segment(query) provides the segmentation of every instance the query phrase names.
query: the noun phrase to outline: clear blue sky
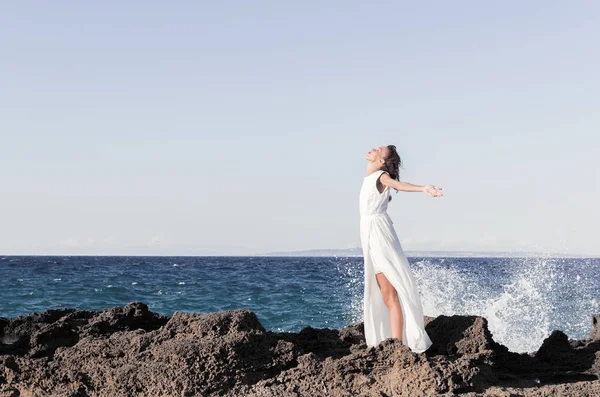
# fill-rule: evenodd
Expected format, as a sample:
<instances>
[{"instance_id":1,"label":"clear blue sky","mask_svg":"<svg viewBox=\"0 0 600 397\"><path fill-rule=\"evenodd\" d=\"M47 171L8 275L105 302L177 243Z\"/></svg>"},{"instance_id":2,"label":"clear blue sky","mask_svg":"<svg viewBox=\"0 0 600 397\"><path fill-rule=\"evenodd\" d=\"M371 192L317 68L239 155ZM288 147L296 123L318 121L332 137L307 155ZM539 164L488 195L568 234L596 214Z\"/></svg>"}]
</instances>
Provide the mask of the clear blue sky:
<instances>
[{"instance_id":1,"label":"clear blue sky","mask_svg":"<svg viewBox=\"0 0 600 397\"><path fill-rule=\"evenodd\" d=\"M0 148L1 211L0 254L249 254L269 251L359 247L358 193L366 170L365 153L374 146L396 144L405 164L400 179L417 184L435 184L444 187L445 198L402 192L395 195L388 209L405 250L534 250L598 256L600 117L600 3L594 1L412 2L303 1L131 2L20 1L2 4L0 15Z\"/></svg>"}]
</instances>

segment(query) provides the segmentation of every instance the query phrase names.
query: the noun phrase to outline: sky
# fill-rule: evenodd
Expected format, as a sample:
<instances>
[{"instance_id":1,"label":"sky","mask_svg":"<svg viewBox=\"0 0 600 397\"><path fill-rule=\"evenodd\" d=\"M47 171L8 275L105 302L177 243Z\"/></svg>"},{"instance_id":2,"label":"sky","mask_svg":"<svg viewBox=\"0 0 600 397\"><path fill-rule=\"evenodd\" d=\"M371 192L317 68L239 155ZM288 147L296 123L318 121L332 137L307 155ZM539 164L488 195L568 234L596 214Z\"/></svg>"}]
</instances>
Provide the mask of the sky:
<instances>
[{"instance_id":1,"label":"sky","mask_svg":"<svg viewBox=\"0 0 600 397\"><path fill-rule=\"evenodd\" d=\"M51 2L20 1L2 4L0 15L0 190L0 255L250 255L276 251L355 248L360 246L358 194L367 171L365 155L372 147L395 144L402 159L401 180L420 185L431 184L443 187L442 199L415 192L395 192L388 208L404 250L532 251L600 257L599 233L600 69L600 3L595 1L413 2L305 1Z\"/></svg>"}]
</instances>

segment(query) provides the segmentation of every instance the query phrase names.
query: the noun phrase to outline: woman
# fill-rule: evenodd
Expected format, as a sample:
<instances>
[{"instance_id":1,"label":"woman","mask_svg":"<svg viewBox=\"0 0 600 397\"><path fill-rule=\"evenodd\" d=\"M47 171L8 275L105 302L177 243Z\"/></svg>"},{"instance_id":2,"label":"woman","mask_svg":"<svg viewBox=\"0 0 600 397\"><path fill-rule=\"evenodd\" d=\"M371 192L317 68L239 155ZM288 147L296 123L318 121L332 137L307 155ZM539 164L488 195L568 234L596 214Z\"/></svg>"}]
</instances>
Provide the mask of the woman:
<instances>
[{"instance_id":1,"label":"woman","mask_svg":"<svg viewBox=\"0 0 600 397\"><path fill-rule=\"evenodd\" d=\"M413 192L422 192L434 197L442 197L441 188L433 185L421 186L399 181L399 171L401 160L394 145L375 147L367 153L367 175L364 179L360 194L360 228L361 242L364 258L364 327L367 346L375 346L385 338L398 338L415 353L421 353L428 349L432 343L424 328L423 312L417 284L387 211L388 202L392 200L390 190Z\"/></svg>"}]
</instances>

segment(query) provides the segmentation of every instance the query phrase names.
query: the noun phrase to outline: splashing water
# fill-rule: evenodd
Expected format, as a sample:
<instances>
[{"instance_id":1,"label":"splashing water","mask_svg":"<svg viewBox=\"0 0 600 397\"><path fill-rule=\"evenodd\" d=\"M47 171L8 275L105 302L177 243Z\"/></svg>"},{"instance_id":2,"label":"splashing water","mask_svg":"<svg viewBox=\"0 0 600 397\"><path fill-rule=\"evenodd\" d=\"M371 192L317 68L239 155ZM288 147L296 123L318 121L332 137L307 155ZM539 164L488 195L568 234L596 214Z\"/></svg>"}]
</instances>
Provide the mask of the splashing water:
<instances>
[{"instance_id":1,"label":"splashing water","mask_svg":"<svg viewBox=\"0 0 600 397\"><path fill-rule=\"evenodd\" d=\"M459 314L484 316L488 321L488 326L495 340L507 346L511 351L520 352L535 351L543 340L551 332L549 315L553 309L547 289L553 273L549 271L551 266L551 262L536 258L532 260L520 260L508 259L512 272L504 284L497 284L498 280L487 274L485 264L478 269L463 271L453 268L444 268L430 262L419 262L415 274L420 283L427 287L422 290L424 313L435 316L442 314L449 315Z\"/></svg>"},{"instance_id":2,"label":"splashing water","mask_svg":"<svg viewBox=\"0 0 600 397\"><path fill-rule=\"evenodd\" d=\"M595 282L597 272L590 261L574 270L566 259L547 257L529 257L525 258L480 258L476 266L460 258L428 258L412 262L411 267L418 283L425 315L433 317L440 315L474 315L486 317L490 331L496 341L505 345L513 352L532 352L537 350L554 329L560 329L571 338L586 338L591 329L591 316L598 311L600 304L595 296L597 289ZM362 321L362 298L363 276L346 265L345 274L352 280L346 284L354 298L351 305L353 322Z\"/></svg>"},{"instance_id":3,"label":"splashing water","mask_svg":"<svg viewBox=\"0 0 600 397\"><path fill-rule=\"evenodd\" d=\"M549 260L537 258L523 260L516 267L510 283L503 285L502 291L499 295L483 300L484 304L481 311L476 313L485 317L488 321L488 327L497 341L508 346L512 351L523 352L534 351L538 349L544 338L550 334L551 330L550 314L555 310L552 300L553 278L556 273L555 264Z\"/></svg>"}]
</instances>

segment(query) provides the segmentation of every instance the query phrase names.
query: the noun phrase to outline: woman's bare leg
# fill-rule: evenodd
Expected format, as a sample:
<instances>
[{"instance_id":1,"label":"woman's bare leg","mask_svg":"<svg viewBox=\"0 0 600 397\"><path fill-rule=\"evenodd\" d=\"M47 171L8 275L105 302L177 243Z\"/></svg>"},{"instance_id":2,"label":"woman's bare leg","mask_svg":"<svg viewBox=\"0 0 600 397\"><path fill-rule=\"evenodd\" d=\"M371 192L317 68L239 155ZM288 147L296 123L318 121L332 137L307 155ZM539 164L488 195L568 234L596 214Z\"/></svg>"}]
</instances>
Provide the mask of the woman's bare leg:
<instances>
[{"instance_id":1,"label":"woman's bare leg","mask_svg":"<svg viewBox=\"0 0 600 397\"><path fill-rule=\"evenodd\" d=\"M377 282L381 291L384 301L390 312L390 317L392 333L392 337L402 341L403 317L402 310L396 290L383 273L378 273L376 276Z\"/></svg>"}]
</instances>

